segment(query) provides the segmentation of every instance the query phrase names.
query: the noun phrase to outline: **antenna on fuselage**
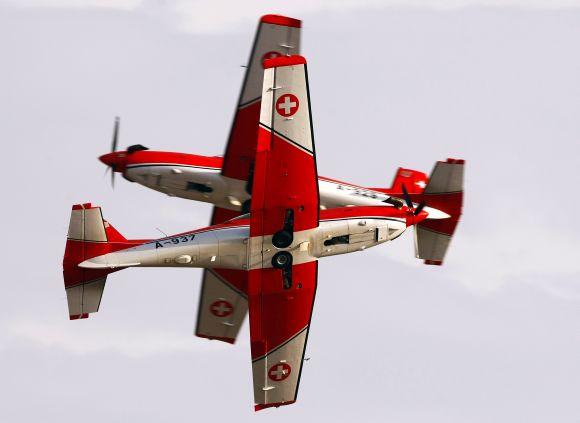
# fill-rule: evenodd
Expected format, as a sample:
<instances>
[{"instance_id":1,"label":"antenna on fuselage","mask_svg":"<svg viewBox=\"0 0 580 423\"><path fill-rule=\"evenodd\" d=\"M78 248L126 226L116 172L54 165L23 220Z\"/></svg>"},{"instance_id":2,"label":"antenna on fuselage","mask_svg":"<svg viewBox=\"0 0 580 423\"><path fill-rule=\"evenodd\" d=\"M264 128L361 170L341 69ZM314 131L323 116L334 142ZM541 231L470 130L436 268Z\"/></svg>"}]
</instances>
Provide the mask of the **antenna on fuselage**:
<instances>
[{"instance_id":1,"label":"antenna on fuselage","mask_svg":"<svg viewBox=\"0 0 580 423\"><path fill-rule=\"evenodd\" d=\"M162 234L166 237L168 237L168 236L165 232L160 229L161 228L156 227L155 229L156 229Z\"/></svg>"}]
</instances>

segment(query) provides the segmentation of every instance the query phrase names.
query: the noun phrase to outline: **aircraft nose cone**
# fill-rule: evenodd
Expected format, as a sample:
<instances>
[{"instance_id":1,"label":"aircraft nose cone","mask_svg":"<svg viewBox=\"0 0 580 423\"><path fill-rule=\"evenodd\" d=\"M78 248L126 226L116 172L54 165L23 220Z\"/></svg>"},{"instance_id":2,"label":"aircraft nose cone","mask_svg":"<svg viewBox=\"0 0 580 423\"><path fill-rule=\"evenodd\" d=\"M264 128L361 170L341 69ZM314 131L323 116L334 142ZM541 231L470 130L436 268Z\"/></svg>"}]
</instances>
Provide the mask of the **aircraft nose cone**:
<instances>
[{"instance_id":1,"label":"aircraft nose cone","mask_svg":"<svg viewBox=\"0 0 580 423\"><path fill-rule=\"evenodd\" d=\"M112 166L114 163L114 154L116 153L108 153L99 157L99 160L103 163L108 166Z\"/></svg>"},{"instance_id":2,"label":"aircraft nose cone","mask_svg":"<svg viewBox=\"0 0 580 423\"><path fill-rule=\"evenodd\" d=\"M428 213L426 211L422 210L423 211L420 211L418 215L415 215L411 212L408 213L406 217L406 222L407 226L410 226L415 225L426 219L428 217Z\"/></svg>"},{"instance_id":3,"label":"aircraft nose cone","mask_svg":"<svg viewBox=\"0 0 580 423\"><path fill-rule=\"evenodd\" d=\"M112 152L103 155L99 157L99 160L106 165L112 167L114 171L122 171L125 163L126 153L124 152Z\"/></svg>"},{"instance_id":4,"label":"aircraft nose cone","mask_svg":"<svg viewBox=\"0 0 580 423\"><path fill-rule=\"evenodd\" d=\"M423 210L416 216L415 217L415 224L416 224L424 220L428 217L428 212L427 212L424 210Z\"/></svg>"}]
</instances>

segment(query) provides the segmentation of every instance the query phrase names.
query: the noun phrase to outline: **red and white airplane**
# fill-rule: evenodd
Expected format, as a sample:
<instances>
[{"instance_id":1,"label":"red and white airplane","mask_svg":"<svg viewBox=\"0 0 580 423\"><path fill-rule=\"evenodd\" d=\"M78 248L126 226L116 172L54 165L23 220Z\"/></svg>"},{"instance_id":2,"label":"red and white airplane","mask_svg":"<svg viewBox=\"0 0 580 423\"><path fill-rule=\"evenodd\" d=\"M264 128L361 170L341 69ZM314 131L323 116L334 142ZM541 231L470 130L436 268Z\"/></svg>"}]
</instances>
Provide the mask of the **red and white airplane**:
<instances>
[{"instance_id":1,"label":"red and white airplane","mask_svg":"<svg viewBox=\"0 0 580 423\"><path fill-rule=\"evenodd\" d=\"M128 179L169 194L214 203L215 207L210 227L153 240L127 240L103 219L100 208L87 204L73 206L63 266L70 319L80 319L98 311L107 274L129 267L196 267L205 269L196 332L197 336L234 343L245 315L249 309L254 390L256 410L293 403L296 398L316 288L318 258L360 251L397 238L410 226L415 226L417 255L429 264L441 264L461 213L463 160L451 160L437 163L429 179L424 173L400 168L391 189L366 188L317 176L305 58L287 54L298 48L300 21L270 14L261 19L232 130L224 158L149 151L138 145L103 156L101 160ZM113 141L116 147L118 128L117 123Z\"/></svg>"},{"instance_id":2,"label":"red and white airplane","mask_svg":"<svg viewBox=\"0 0 580 423\"><path fill-rule=\"evenodd\" d=\"M172 196L215 204L211 225L219 224L249 211L254 178L263 77L263 62L267 59L300 53L301 20L275 15L266 15L261 18L253 45L224 157L216 156L212 157L172 152L152 151L141 145L132 145L124 151L117 151L119 120L116 121L113 139L112 152L101 156L99 160L111 167L113 180L116 172L121 173L125 179ZM430 176L411 169L399 168L390 188L368 188L330 178L318 176L321 209L360 206L383 206L401 208L406 202L408 207L420 207L428 213L428 218L417 226L416 249L417 257L424 259L426 264L442 264L447 249L460 217L463 197L463 160L448 159L444 162L437 162ZM205 304L229 291L228 282L208 270L204 272L200 309L196 335L209 338L235 340L241 319L225 334L205 322ZM287 94L275 104L275 112L288 121L293 120L301 105L299 98Z\"/></svg>"}]
</instances>

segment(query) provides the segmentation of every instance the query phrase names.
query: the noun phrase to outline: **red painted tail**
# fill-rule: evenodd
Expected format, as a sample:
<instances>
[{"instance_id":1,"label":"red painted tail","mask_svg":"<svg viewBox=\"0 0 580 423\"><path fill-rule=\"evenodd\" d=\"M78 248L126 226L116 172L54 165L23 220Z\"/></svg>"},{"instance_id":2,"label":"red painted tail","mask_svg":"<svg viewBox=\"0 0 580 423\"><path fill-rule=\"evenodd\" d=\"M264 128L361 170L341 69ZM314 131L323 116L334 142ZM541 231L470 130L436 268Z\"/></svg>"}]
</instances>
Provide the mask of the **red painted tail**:
<instances>
[{"instance_id":1,"label":"red painted tail","mask_svg":"<svg viewBox=\"0 0 580 423\"><path fill-rule=\"evenodd\" d=\"M460 159L448 159L444 162L437 162L430 176L428 184L420 197L420 201L424 201L428 206L446 212L451 217L444 219L426 219L417 225L417 245L416 253L417 257L425 260L425 264L441 265L462 213L463 197L463 177L465 161Z\"/></svg>"},{"instance_id":2,"label":"red painted tail","mask_svg":"<svg viewBox=\"0 0 580 423\"><path fill-rule=\"evenodd\" d=\"M89 313L98 312L102 294L108 274L121 269L84 269L77 266L85 260L130 246L131 242L127 240L102 217L101 208L87 204L73 205L72 209L63 263L63 273L68 302L69 314L71 320L88 317Z\"/></svg>"},{"instance_id":3,"label":"red painted tail","mask_svg":"<svg viewBox=\"0 0 580 423\"><path fill-rule=\"evenodd\" d=\"M418 194L422 193L429 180L426 174L422 172L410 169L403 168L399 167L397 171L392 186L389 191L397 193L403 193L403 184L410 194Z\"/></svg>"}]
</instances>

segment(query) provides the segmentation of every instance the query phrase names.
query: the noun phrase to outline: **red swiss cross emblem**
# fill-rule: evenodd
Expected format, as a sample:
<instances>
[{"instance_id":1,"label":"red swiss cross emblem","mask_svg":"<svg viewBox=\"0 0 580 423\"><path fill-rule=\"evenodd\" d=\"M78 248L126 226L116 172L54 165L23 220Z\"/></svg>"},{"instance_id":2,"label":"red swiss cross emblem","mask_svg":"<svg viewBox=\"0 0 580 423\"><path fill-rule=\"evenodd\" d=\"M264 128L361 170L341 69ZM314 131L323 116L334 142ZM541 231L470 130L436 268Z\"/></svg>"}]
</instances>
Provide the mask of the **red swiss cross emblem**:
<instances>
[{"instance_id":1,"label":"red swiss cross emblem","mask_svg":"<svg viewBox=\"0 0 580 423\"><path fill-rule=\"evenodd\" d=\"M276 110L281 116L285 117L289 117L293 115L298 111L299 107L299 100L295 95L291 94L285 94L280 96L276 102Z\"/></svg>"},{"instance_id":2,"label":"red swiss cross emblem","mask_svg":"<svg viewBox=\"0 0 580 423\"><path fill-rule=\"evenodd\" d=\"M234 309L231 303L227 301L223 300L217 300L210 305L210 310L212 314L218 317L227 317L233 313Z\"/></svg>"},{"instance_id":3,"label":"red swiss cross emblem","mask_svg":"<svg viewBox=\"0 0 580 423\"><path fill-rule=\"evenodd\" d=\"M268 373L268 377L272 380L277 382L285 380L289 376L291 372L291 367L288 363L281 362L276 364L269 369Z\"/></svg>"},{"instance_id":4,"label":"red swiss cross emblem","mask_svg":"<svg viewBox=\"0 0 580 423\"><path fill-rule=\"evenodd\" d=\"M268 60L269 59L274 59L274 58L282 56L282 53L280 53L276 51L270 51L266 53L262 56L262 68L264 65L264 61Z\"/></svg>"}]
</instances>

